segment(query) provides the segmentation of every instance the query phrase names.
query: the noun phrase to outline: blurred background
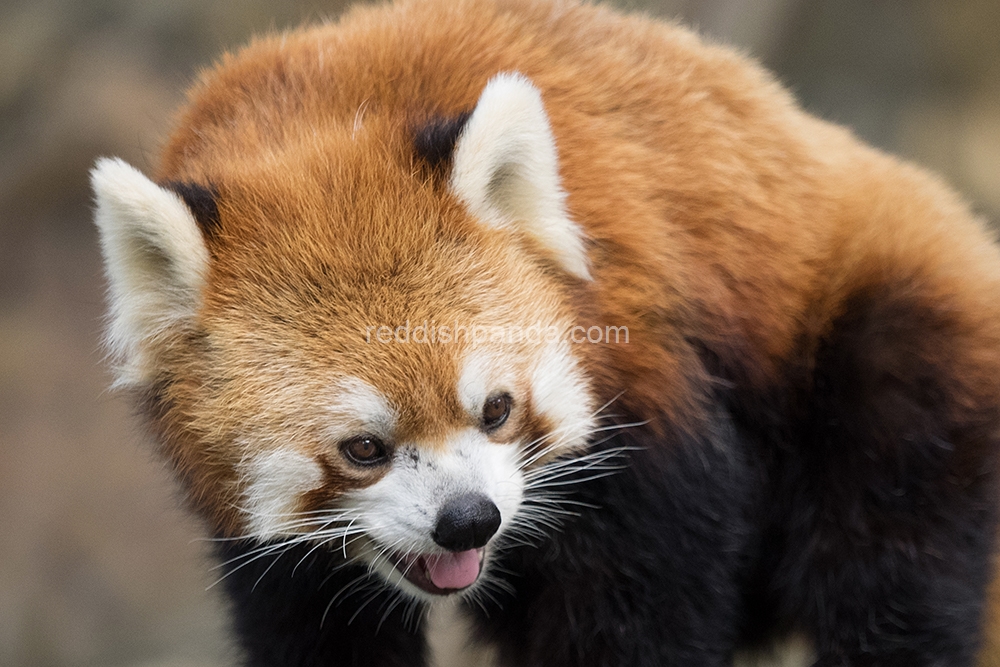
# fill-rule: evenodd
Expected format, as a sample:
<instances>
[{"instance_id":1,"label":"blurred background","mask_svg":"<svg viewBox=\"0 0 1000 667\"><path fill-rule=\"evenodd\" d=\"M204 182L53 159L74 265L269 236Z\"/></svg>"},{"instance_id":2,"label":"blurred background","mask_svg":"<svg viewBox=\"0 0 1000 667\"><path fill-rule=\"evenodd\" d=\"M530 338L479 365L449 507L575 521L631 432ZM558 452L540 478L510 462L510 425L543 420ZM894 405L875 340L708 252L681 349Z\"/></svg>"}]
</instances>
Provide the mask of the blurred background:
<instances>
[{"instance_id":1,"label":"blurred background","mask_svg":"<svg viewBox=\"0 0 1000 667\"><path fill-rule=\"evenodd\" d=\"M87 172L97 155L118 155L148 172L184 90L200 68L255 34L337 17L346 3L314 0L171 0L1 0L0 5L0 666L205 667L231 664L234 656L225 639L224 605L210 585L214 579L197 523L180 510L170 478L135 424L123 399L109 392L99 344L104 289L95 230L91 224ZM714 40L732 44L764 61L815 114L851 126L865 140L941 172L990 221L1000 220L1000 2L993 0L633 0L618 4L689 24Z\"/></svg>"}]
</instances>

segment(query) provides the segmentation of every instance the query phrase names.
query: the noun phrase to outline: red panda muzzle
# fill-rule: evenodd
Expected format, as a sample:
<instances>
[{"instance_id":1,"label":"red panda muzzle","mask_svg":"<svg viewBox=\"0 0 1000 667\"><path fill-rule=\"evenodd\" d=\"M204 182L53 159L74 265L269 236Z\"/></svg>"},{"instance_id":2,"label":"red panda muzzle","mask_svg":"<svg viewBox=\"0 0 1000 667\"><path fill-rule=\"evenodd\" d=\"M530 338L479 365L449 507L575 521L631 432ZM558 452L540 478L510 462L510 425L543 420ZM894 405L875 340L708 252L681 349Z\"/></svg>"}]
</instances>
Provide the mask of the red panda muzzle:
<instances>
[{"instance_id":1,"label":"red panda muzzle","mask_svg":"<svg viewBox=\"0 0 1000 667\"><path fill-rule=\"evenodd\" d=\"M501 523L501 514L495 503L482 493L465 493L452 498L445 502L438 514L432 537L435 543L448 551L444 553L417 553L397 554L391 557L393 564L406 579L425 592L437 595L445 595L471 586L480 576L486 545L495 534Z\"/></svg>"}]
</instances>

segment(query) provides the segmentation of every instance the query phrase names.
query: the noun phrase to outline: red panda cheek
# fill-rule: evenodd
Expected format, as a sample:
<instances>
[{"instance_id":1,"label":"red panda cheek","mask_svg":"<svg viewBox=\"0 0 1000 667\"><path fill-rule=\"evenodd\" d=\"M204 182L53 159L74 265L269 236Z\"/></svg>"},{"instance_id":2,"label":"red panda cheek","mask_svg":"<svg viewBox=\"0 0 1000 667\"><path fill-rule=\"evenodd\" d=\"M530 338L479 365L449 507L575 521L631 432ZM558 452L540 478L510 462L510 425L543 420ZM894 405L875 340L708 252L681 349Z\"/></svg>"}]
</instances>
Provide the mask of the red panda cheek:
<instances>
[{"instance_id":1,"label":"red panda cheek","mask_svg":"<svg viewBox=\"0 0 1000 667\"><path fill-rule=\"evenodd\" d=\"M321 487L324 480L324 468L312 457L290 448L267 451L251 456L241 466L240 472L242 491L241 509L245 525L246 536L263 539L289 532L300 507L304 495Z\"/></svg>"},{"instance_id":2,"label":"red panda cheek","mask_svg":"<svg viewBox=\"0 0 1000 667\"><path fill-rule=\"evenodd\" d=\"M593 433L596 417L595 402L589 379L574 355L575 350L564 338L547 344L538 351L530 373L531 401L536 416L534 425L536 429L544 428L545 440L556 456L562 451L583 446Z\"/></svg>"},{"instance_id":3,"label":"red panda cheek","mask_svg":"<svg viewBox=\"0 0 1000 667\"><path fill-rule=\"evenodd\" d=\"M302 524L302 518L306 512L334 509L339 498L350 491L362 489L377 483L391 469L390 465L360 468L338 459L336 454L330 455L305 453L296 449L288 448L267 451L248 457L239 469L242 492L239 508L246 536L263 539L285 534L305 532L310 527Z\"/></svg>"}]
</instances>

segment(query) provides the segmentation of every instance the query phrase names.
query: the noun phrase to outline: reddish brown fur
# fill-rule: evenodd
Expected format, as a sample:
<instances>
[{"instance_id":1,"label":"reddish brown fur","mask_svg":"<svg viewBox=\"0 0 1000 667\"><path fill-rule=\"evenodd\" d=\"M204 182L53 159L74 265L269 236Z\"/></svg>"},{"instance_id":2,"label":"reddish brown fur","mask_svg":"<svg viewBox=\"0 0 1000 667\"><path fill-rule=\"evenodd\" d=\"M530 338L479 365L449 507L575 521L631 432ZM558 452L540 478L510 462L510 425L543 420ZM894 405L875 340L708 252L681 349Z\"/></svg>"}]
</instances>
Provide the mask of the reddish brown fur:
<instances>
[{"instance_id":1,"label":"reddish brown fur","mask_svg":"<svg viewBox=\"0 0 1000 667\"><path fill-rule=\"evenodd\" d=\"M175 381L160 401L170 456L185 473L200 504L223 526L233 527L227 503L235 461L224 447L202 451L198 443L228 442L249 417L289 419L270 410L267 393L282 382L255 361L276 351L259 347L283 339L304 391L321 391L332 354L343 371L372 380L392 399L420 390L421 401L400 400L402 437L438 438L466 417L452 395L456 374L452 358L436 349L364 345L357 333L372 324L453 320L501 323L512 313L534 312L539 301L580 323L629 326L629 346L587 346L585 361L605 400L627 387L621 401L636 414L663 413L677 421L699 410L687 385L691 364L685 336L714 341L731 356L720 362L742 368L749 386L767 387L799 346L814 344L838 316L847 297L864 286L918 277L924 298L953 304L949 315L968 346L953 359L971 397L1000 397L1000 262L984 228L951 193L929 176L859 144L847 132L805 115L770 77L738 55L703 43L684 30L636 18L622 19L601 8L527 0L492 2L403 2L392 11L358 8L337 24L262 39L205 74L164 153L158 179L211 184L218 189L222 232L208 242L213 260L202 325L231 342L225 349L199 339L213 365L203 365L178 352ZM410 133L421 118L470 110L490 76L506 71L521 71L541 90L556 139L570 213L585 229L594 281L583 285L525 256L507 234L485 229L471 219L413 155ZM442 290L474 295L480 312L450 309L459 299L441 303ZM512 294L497 286L512 278L525 289ZM253 317L252 336L232 316ZM288 285L289 276L316 278Z\"/></svg>"}]
</instances>

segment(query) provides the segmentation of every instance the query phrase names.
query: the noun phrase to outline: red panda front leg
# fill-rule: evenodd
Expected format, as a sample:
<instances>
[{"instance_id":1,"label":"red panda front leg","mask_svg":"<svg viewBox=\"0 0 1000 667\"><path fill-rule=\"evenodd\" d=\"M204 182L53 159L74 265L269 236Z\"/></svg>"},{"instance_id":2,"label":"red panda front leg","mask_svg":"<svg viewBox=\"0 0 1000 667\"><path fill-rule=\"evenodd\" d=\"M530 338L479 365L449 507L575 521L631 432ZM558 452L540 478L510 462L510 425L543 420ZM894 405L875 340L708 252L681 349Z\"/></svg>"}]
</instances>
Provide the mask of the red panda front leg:
<instances>
[{"instance_id":1,"label":"red panda front leg","mask_svg":"<svg viewBox=\"0 0 1000 667\"><path fill-rule=\"evenodd\" d=\"M238 637L246 667L334 667L340 665L376 665L390 667L423 667L427 664L423 609L417 601L401 598L401 593L388 587L363 565L346 565L337 555L310 545L280 549L267 556L255 558L250 552L259 553L261 545L255 542L222 541L219 550L220 561L225 563L222 583L231 600L233 629Z\"/></svg>"},{"instance_id":2,"label":"red panda front leg","mask_svg":"<svg viewBox=\"0 0 1000 667\"><path fill-rule=\"evenodd\" d=\"M771 589L779 591L779 605L786 620L806 628L815 641L819 667L958 667L974 665L996 531L996 460L1000 437L1000 417L996 389L999 369L984 367L984 362L995 358L988 313L967 313L959 304L926 288L930 281L926 278L873 285L856 290L819 344L810 386L804 392L790 447L777 455L775 503L783 508L781 542L768 546L783 551L773 570Z\"/></svg>"}]
</instances>

